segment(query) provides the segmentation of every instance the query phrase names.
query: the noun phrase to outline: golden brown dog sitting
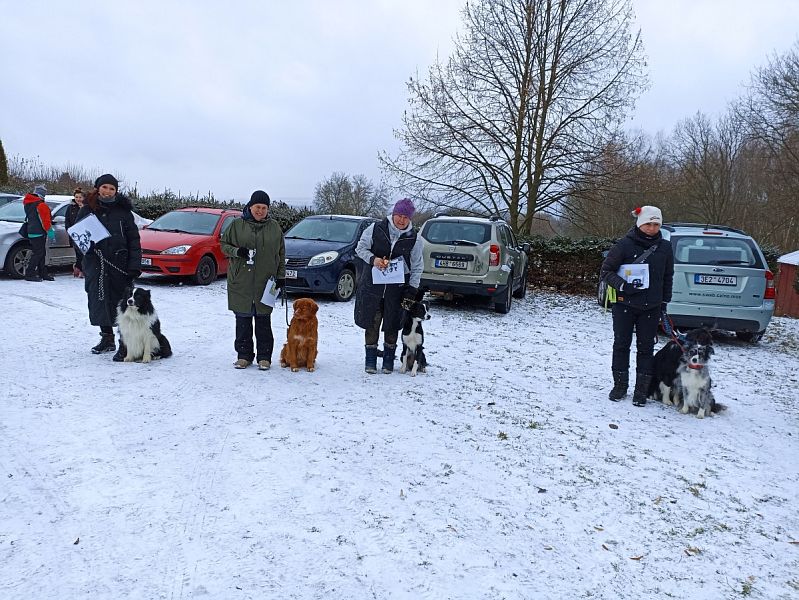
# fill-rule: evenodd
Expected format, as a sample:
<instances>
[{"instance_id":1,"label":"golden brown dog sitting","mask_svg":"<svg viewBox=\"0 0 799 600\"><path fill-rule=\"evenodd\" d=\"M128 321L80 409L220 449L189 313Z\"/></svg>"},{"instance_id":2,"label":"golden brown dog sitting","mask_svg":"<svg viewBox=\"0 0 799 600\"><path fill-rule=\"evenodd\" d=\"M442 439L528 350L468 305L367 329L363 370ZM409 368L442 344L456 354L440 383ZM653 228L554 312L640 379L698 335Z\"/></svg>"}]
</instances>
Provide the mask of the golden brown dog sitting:
<instances>
[{"instance_id":1,"label":"golden brown dog sitting","mask_svg":"<svg viewBox=\"0 0 799 600\"><path fill-rule=\"evenodd\" d=\"M281 367L291 367L292 372L297 372L301 366L305 366L309 372L313 372L315 368L315 360L317 355L318 333L318 321L316 315L318 308L316 302L308 298L298 298L293 303L294 311L287 334L287 340L281 352L280 361Z\"/></svg>"}]
</instances>

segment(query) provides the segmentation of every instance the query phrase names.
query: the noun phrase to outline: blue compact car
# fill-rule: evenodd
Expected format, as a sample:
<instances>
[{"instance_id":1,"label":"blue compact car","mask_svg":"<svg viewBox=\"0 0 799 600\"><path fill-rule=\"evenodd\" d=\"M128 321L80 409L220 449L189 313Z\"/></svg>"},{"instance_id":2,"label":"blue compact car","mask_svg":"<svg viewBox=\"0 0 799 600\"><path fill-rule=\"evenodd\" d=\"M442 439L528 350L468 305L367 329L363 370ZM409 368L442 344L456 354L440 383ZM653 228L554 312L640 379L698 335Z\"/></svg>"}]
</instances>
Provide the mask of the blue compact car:
<instances>
[{"instance_id":1,"label":"blue compact car","mask_svg":"<svg viewBox=\"0 0 799 600\"><path fill-rule=\"evenodd\" d=\"M361 235L366 228L378 220L372 218L346 215L316 215L307 217L298 223L285 234L286 264L286 290L290 293L310 293L331 294L339 301L348 301L353 297L356 287L355 247Z\"/></svg>"}]
</instances>

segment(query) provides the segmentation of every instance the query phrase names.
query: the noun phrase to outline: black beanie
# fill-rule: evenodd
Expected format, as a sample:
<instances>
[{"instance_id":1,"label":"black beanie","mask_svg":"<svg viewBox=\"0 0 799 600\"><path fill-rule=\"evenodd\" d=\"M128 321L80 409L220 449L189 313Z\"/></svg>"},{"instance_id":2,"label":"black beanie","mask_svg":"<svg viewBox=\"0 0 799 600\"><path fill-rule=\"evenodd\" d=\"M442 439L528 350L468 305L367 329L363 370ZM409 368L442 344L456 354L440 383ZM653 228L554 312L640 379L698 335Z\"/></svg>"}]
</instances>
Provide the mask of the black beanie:
<instances>
[{"instance_id":1,"label":"black beanie","mask_svg":"<svg viewBox=\"0 0 799 600\"><path fill-rule=\"evenodd\" d=\"M256 191L252 193L250 200L246 206L249 208L256 204L265 204L266 206L270 206L270 198L268 194L264 191L260 190L256 190Z\"/></svg>"},{"instance_id":2,"label":"black beanie","mask_svg":"<svg viewBox=\"0 0 799 600\"><path fill-rule=\"evenodd\" d=\"M117 179L113 175L109 174L104 174L97 178L94 183L94 187L98 189L105 184L112 184L117 190L119 187L119 183Z\"/></svg>"}]
</instances>

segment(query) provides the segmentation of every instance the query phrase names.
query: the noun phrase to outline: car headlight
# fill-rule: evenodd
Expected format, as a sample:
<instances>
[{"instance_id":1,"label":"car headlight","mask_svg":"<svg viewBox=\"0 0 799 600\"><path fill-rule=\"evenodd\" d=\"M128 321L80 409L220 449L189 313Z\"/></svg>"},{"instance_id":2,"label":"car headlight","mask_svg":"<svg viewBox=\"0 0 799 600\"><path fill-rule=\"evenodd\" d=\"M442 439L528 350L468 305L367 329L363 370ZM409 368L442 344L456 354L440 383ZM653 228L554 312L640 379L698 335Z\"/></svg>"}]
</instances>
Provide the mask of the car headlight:
<instances>
[{"instance_id":1,"label":"car headlight","mask_svg":"<svg viewBox=\"0 0 799 600\"><path fill-rule=\"evenodd\" d=\"M310 267L324 265L330 263L334 261L339 257L339 253L335 251L329 251L314 256L309 260L308 265Z\"/></svg>"},{"instance_id":2,"label":"car headlight","mask_svg":"<svg viewBox=\"0 0 799 600\"><path fill-rule=\"evenodd\" d=\"M169 248L161 252L161 254L178 255L187 253L191 246L192 245L181 245Z\"/></svg>"}]
</instances>

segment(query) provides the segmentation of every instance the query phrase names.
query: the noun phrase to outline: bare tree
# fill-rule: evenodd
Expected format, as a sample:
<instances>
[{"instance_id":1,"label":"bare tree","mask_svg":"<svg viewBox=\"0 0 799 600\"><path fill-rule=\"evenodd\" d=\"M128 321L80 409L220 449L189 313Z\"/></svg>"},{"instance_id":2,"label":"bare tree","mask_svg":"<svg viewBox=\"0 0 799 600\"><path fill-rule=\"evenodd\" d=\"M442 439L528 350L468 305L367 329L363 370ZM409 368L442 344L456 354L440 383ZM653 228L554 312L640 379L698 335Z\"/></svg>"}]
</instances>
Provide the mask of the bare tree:
<instances>
[{"instance_id":1,"label":"bare tree","mask_svg":"<svg viewBox=\"0 0 799 600\"><path fill-rule=\"evenodd\" d=\"M317 184L314 195L314 208L318 213L359 215L366 216L384 216L388 201L388 194L384 185L376 185L363 175L356 175L351 177L341 172L334 172L329 178Z\"/></svg>"},{"instance_id":2,"label":"bare tree","mask_svg":"<svg viewBox=\"0 0 799 600\"><path fill-rule=\"evenodd\" d=\"M462 12L466 32L456 40L454 53L445 64L435 63L425 80L411 79L408 84L410 109L405 114L402 128L394 133L402 145L397 156L380 153L381 164L403 189L411 190L416 197L435 206L506 216L516 232L530 232L536 212L552 209L579 182L593 175L586 167L601 152L646 84L640 34L631 32L632 9L630 0L478 0L468 3Z\"/></svg>"}]
</instances>

